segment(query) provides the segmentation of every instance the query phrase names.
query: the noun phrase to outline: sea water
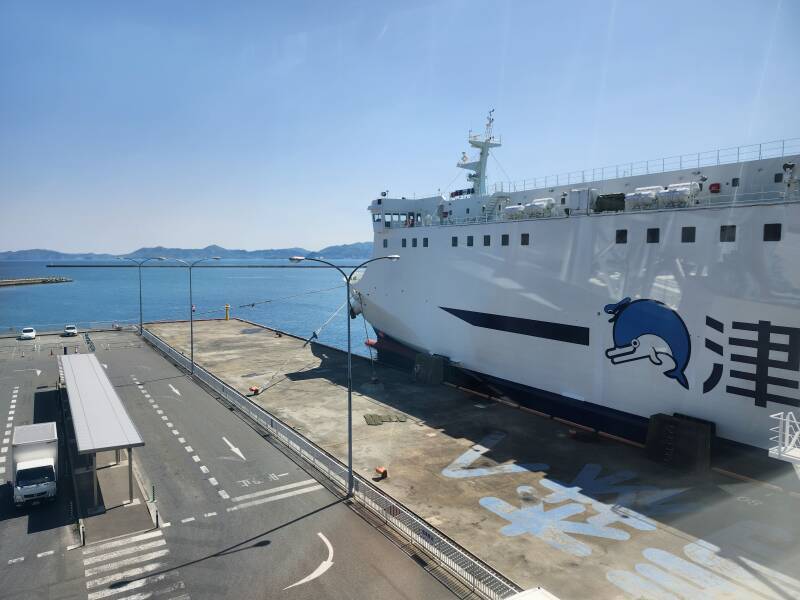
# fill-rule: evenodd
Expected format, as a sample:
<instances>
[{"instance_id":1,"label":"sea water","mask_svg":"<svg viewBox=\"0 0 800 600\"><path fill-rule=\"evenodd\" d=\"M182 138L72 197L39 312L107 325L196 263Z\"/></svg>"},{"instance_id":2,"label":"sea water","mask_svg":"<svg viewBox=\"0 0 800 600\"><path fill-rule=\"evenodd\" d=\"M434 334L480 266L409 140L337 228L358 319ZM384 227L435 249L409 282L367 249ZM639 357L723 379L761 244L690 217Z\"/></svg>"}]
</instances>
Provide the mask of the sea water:
<instances>
[{"instance_id":1,"label":"sea water","mask_svg":"<svg viewBox=\"0 0 800 600\"><path fill-rule=\"evenodd\" d=\"M192 271L194 318L224 318L226 304L231 305L231 315L307 338L322 327L318 335L320 342L346 349L346 317L344 281L339 272L328 268L259 268L259 266L280 267L290 266L287 260L263 261L215 261L212 268L197 266ZM6 287L0 287L0 335L13 333L25 326L35 327L39 331L61 331L65 324L75 324L82 328L106 326L110 323L131 324L139 321L139 290L138 269L134 266L117 265L111 268L96 266L73 268L63 266L47 267L48 263L29 261L0 261L0 279L51 276L69 277L73 282ZM144 320L188 320L190 311L188 273L186 267L168 267L167 262L142 269L142 303ZM360 316L351 322L354 353L368 354L364 319ZM331 261L343 266L357 264L358 261ZM374 331L367 326L368 337L374 337Z\"/></svg>"}]
</instances>

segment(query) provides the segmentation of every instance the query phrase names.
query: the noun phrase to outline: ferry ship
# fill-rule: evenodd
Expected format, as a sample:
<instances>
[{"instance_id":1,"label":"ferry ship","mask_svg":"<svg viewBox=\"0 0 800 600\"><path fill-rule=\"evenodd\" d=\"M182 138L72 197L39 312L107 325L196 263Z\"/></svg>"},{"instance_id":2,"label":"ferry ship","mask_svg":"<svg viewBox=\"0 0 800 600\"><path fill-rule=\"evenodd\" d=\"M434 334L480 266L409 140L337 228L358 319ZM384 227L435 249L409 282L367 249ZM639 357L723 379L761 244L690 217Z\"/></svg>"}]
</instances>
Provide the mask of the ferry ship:
<instances>
[{"instance_id":1,"label":"ferry ship","mask_svg":"<svg viewBox=\"0 0 800 600\"><path fill-rule=\"evenodd\" d=\"M374 256L399 255L400 260L373 262L353 287L353 306L376 329L378 356L438 355L475 379L511 392L525 404L549 414L640 440L652 415L678 413L714 422L717 436L757 447L769 448L773 414L800 405L800 138L639 162L487 187L487 163L491 150L502 145L490 112L484 132L467 137L475 157L463 154L457 166L467 171L468 188L422 198L395 198L383 193L369 204L374 231Z\"/></svg>"}]
</instances>

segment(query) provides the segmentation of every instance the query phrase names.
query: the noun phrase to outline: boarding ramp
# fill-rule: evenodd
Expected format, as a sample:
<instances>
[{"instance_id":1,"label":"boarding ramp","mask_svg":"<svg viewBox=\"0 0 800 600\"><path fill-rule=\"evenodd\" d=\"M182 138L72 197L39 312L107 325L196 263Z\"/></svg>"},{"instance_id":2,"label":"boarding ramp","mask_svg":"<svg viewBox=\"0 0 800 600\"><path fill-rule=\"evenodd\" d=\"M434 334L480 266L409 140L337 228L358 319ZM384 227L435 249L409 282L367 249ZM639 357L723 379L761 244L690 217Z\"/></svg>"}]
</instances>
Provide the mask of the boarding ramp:
<instances>
[{"instance_id":1,"label":"boarding ramp","mask_svg":"<svg viewBox=\"0 0 800 600\"><path fill-rule=\"evenodd\" d=\"M93 507L89 508L89 513L99 511L97 465L97 453L115 451L119 464L119 451L125 449L128 456L128 489L129 503L134 501L133 476L133 448L144 446L144 441L132 421L104 370L94 354L59 355L60 378L67 394L78 457L88 457L90 462L87 470L91 472L93 483Z\"/></svg>"}]
</instances>

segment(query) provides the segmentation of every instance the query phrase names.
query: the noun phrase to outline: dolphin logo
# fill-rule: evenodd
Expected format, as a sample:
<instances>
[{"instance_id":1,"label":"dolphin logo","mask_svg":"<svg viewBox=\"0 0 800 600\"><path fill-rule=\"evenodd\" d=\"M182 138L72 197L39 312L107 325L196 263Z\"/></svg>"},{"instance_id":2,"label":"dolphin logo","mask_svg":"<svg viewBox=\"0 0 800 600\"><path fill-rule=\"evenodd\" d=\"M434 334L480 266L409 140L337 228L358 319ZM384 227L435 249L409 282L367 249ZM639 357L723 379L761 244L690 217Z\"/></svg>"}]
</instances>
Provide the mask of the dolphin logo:
<instances>
[{"instance_id":1,"label":"dolphin logo","mask_svg":"<svg viewBox=\"0 0 800 600\"><path fill-rule=\"evenodd\" d=\"M612 316L609 320L613 325L613 335L614 347L606 349L605 354L614 365L637 360L648 359L655 365L662 365L665 357L669 357L675 366L663 372L668 377L674 379L686 389L690 389L685 374L691 354L691 343L689 333L678 313L659 301L648 299L641 299L633 301L628 296L615 304L605 305L604 311ZM655 338L660 338L668 347L657 347Z\"/></svg>"}]
</instances>

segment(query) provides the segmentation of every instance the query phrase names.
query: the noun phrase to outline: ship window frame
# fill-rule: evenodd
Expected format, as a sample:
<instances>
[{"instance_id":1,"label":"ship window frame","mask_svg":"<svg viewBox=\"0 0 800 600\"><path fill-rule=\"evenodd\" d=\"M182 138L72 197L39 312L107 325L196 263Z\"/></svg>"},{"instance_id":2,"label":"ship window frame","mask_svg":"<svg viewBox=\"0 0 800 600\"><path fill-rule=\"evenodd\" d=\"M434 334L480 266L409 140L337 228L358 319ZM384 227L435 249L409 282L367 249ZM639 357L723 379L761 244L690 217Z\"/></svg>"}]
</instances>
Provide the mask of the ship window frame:
<instances>
[{"instance_id":1,"label":"ship window frame","mask_svg":"<svg viewBox=\"0 0 800 600\"><path fill-rule=\"evenodd\" d=\"M452 236L451 239L451 246L454 247L458 247L458 236Z\"/></svg>"},{"instance_id":2,"label":"ship window frame","mask_svg":"<svg viewBox=\"0 0 800 600\"><path fill-rule=\"evenodd\" d=\"M470 213L470 208L466 208L466 214L469 215Z\"/></svg>"},{"instance_id":3,"label":"ship window frame","mask_svg":"<svg viewBox=\"0 0 800 600\"><path fill-rule=\"evenodd\" d=\"M740 185L740 178L738 177L734 177L731 181L731 187L739 187Z\"/></svg>"},{"instance_id":4,"label":"ship window frame","mask_svg":"<svg viewBox=\"0 0 800 600\"><path fill-rule=\"evenodd\" d=\"M383 240L383 248L388 248L388 240L389 239L385 238Z\"/></svg>"},{"instance_id":5,"label":"ship window frame","mask_svg":"<svg viewBox=\"0 0 800 600\"><path fill-rule=\"evenodd\" d=\"M469 235L467 236L466 245L469 247L473 247L474 245L474 237L473 235Z\"/></svg>"},{"instance_id":6,"label":"ship window frame","mask_svg":"<svg viewBox=\"0 0 800 600\"><path fill-rule=\"evenodd\" d=\"M501 234L501 246L509 246L510 239L509 234L505 233L507 234Z\"/></svg>"},{"instance_id":7,"label":"ship window frame","mask_svg":"<svg viewBox=\"0 0 800 600\"><path fill-rule=\"evenodd\" d=\"M646 243L660 243L660 228L657 227L653 228L647 228L646 233Z\"/></svg>"},{"instance_id":8,"label":"ship window frame","mask_svg":"<svg viewBox=\"0 0 800 600\"><path fill-rule=\"evenodd\" d=\"M407 246L407 240L406 238L402 238L401 244L402 248L406 248Z\"/></svg>"},{"instance_id":9,"label":"ship window frame","mask_svg":"<svg viewBox=\"0 0 800 600\"><path fill-rule=\"evenodd\" d=\"M617 229L615 235L615 244L627 244L628 238L628 229Z\"/></svg>"},{"instance_id":10,"label":"ship window frame","mask_svg":"<svg viewBox=\"0 0 800 600\"><path fill-rule=\"evenodd\" d=\"M782 237L782 223L765 223L763 229L763 241L768 242L774 242L781 241Z\"/></svg>"},{"instance_id":11,"label":"ship window frame","mask_svg":"<svg viewBox=\"0 0 800 600\"><path fill-rule=\"evenodd\" d=\"M775 173L774 176L774 183L782 183L784 178L784 174L782 172L780 173Z\"/></svg>"},{"instance_id":12,"label":"ship window frame","mask_svg":"<svg viewBox=\"0 0 800 600\"><path fill-rule=\"evenodd\" d=\"M417 238L415 237L413 238L412 239L412 248L416 248L418 245Z\"/></svg>"},{"instance_id":13,"label":"ship window frame","mask_svg":"<svg viewBox=\"0 0 800 600\"><path fill-rule=\"evenodd\" d=\"M422 240L423 240L423 244L422 244L424 248L427 248L428 246L428 239L427 237L423 237Z\"/></svg>"},{"instance_id":14,"label":"ship window frame","mask_svg":"<svg viewBox=\"0 0 800 600\"><path fill-rule=\"evenodd\" d=\"M491 244L491 235L487 234L483 236L483 246L488 248Z\"/></svg>"},{"instance_id":15,"label":"ship window frame","mask_svg":"<svg viewBox=\"0 0 800 600\"><path fill-rule=\"evenodd\" d=\"M696 243L696 226L685 226L681 228L681 243Z\"/></svg>"},{"instance_id":16,"label":"ship window frame","mask_svg":"<svg viewBox=\"0 0 800 600\"><path fill-rule=\"evenodd\" d=\"M729 224L727 225L720 225L720 243L731 243L736 241L736 225Z\"/></svg>"},{"instance_id":17,"label":"ship window frame","mask_svg":"<svg viewBox=\"0 0 800 600\"><path fill-rule=\"evenodd\" d=\"M529 246L530 244L530 234L526 232L520 234L520 245L523 246Z\"/></svg>"}]
</instances>

